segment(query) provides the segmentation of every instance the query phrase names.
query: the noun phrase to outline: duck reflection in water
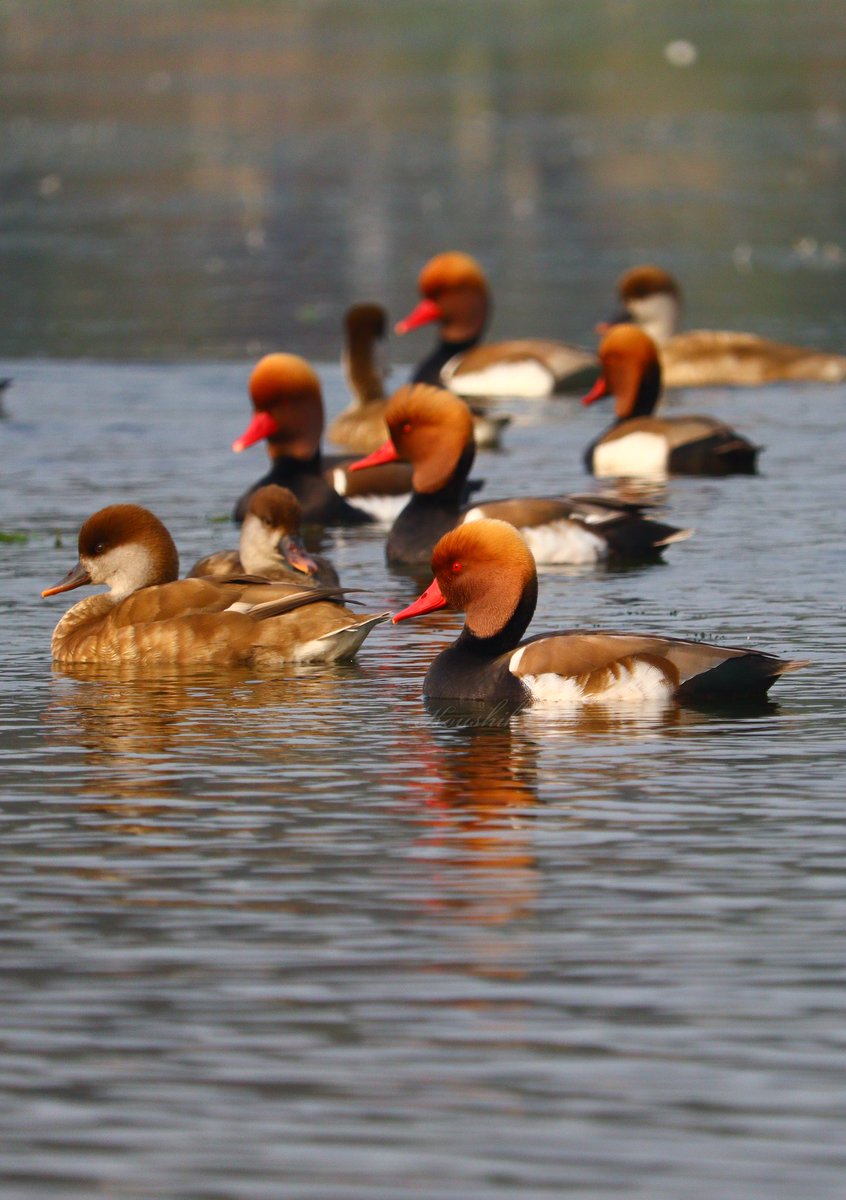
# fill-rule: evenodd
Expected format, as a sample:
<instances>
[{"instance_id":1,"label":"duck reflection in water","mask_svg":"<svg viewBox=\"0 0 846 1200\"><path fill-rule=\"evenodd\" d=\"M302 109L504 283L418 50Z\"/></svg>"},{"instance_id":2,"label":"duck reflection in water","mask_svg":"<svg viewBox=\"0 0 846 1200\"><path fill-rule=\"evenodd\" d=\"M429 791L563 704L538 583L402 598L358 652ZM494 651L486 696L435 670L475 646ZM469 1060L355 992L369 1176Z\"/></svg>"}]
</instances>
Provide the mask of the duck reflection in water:
<instances>
[{"instance_id":1,"label":"duck reflection in water","mask_svg":"<svg viewBox=\"0 0 846 1200\"><path fill-rule=\"evenodd\" d=\"M43 715L47 740L74 753L73 777L75 795L103 798L99 808L126 818L130 813L156 815L159 804L200 797L210 788L226 797L231 780L243 781L244 766L256 761L267 768L250 777L250 796L272 802L280 797L280 775L289 766L289 787L296 790L298 777L307 775L310 763L325 762L329 744L342 756L344 736L350 737L343 699L352 682L365 673L353 662L326 667L290 666L282 678L266 679L241 668L188 674L159 672L152 678L133 666L108 668L92 664L53 664L55 696ZM322 706L319 725L311 719L317 703ZM256 737L258 727L274 731L272 737ZM77 751L82 750L83 766L79 765ZM196 764L205 763L200 774Z\"/></svg>"}]
</instances>

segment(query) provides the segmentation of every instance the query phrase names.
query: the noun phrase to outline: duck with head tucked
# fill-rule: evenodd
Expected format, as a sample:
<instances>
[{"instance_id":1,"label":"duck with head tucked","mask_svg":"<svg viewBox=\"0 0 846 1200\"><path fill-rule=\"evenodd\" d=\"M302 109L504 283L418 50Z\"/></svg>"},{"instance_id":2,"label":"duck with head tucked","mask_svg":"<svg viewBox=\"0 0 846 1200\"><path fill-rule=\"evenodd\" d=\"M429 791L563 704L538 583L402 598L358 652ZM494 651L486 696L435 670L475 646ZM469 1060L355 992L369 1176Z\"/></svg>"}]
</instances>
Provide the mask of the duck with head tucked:
<instances>
[{"instance_id":1,"label":"duck with head tucked","mask_svg":"<svg viewBox=\"0 0 846 1200\"><path fill-rule=\"evenodd\" d=\"M538 337L482 344L492 305L489 281L479 263L467 254L451 251L436 255L425 264L418 278L421 302L394 328L402 335L432 321L438 323L441 335L433 351L417 366L410 381L437 384L463 396L490 396L539 397L581 390L596 378L598 366L595 356L582 348Z\"/></svg>"},{"instance_id":2,"label":"duck with head tucked","mask_svg":"<svg viewBox=\"0 0 846 1200\"><path fill-rule=\"evenodd\" d=\"M618 296L622 307L601 329L618 322L634 322L652 338L658 346L665 386L669 388L721 386L756 386L781 381L809 381L832 383L846 379L846 356L773 341L752 333L716 330L678 331L682 306L682 292L675 277L662 268L652 265L639 265L625 272L618 281Z\"/></svg>"},{"instance_id":3,"label":"duck with head tucked","mask_svg":"<svg viewBox=\"0 0 846 1200\"><path fill-rule=\"evenodd\" d=\"M52 637L52 655L55 662L190 668L209 665L262 667L282 662L331 662L351 658L372 628L390 615L356 615L336 602L337 589L305 588L246 577L219 581L198 578L178 579L178 555L169 531L149 510L134 504L115 504L100 510L86 520L79 533L78 562L59 583L41 592L46 597L90 584L106 584L108 592L90 596L71 607L58 622Z\"/></svg>"},{"instance_id":4,"label":"duck with head tucked","mask_svg":"<svg viewBox=\"0 0 846 1200\"><path fill-rule=\"evenodd\" d=\"M613 424L590 445L585 454L586 467L598 477L633 477L663 479L672 474L718 476L755 473L759 448L728 425L709 416L685 415L665 417L653 415L661 395L662 378L657 349L651 338L636 326L621 324L611 327L598 348L603 374L582 402L587 406L608 395L614 395L616 419Z\"/></svg>"},{"instance_id":5,"label":"duck with head tucked","mask_svg":"<svg viewBox=\"0 0 846 1200\"><path fill-rule=\"evenodd\" d=\"M747 648L726 647L659 635L603 631L565 632L537 635L521 641L536 607L538 581L534 560L518 531L503 521L481 520L451 531L437 543L431 562L435 579L416 601L392 617L395 623L448 606L466 614L465 626L457 640L435 658L425 677L424 695L431 700L501 703L515 710L533 704L552 704L571 709L585 705L662 704L672 701L684 702L761 700L778 677L807 664Z\"/></svg>"}]
</instances>

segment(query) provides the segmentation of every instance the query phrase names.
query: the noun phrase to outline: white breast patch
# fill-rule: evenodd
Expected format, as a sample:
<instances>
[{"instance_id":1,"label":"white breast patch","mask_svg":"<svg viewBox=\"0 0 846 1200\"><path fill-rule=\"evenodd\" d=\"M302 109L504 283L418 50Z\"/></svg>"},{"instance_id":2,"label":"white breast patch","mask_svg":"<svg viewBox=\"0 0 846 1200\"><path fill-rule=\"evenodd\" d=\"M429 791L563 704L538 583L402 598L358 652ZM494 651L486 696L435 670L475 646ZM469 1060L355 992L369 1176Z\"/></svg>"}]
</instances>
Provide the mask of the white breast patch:
<instances>
[{"instance_id":1,"label":"white breast patch","mask_svg":"<svg viewBox=\"0 0 846 1200\"><path fill-rule=\"evenodd\" d=\"M658 479L667 478L668 446L666 439L661 435L639 431L596 446L593 456L593 473L597 476L635 476Z\"/></svg>"}]
</instances>

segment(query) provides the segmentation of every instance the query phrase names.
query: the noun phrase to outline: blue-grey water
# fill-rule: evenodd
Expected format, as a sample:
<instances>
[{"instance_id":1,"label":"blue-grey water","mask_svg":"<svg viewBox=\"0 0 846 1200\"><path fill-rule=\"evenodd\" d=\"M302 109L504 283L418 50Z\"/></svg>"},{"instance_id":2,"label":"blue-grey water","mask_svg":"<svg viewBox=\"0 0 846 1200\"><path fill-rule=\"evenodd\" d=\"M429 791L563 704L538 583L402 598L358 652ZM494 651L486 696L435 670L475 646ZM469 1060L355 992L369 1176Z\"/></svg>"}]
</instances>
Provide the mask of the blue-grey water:
<instances>
[{"instance_id":1,"label":"blue-grey water","mask_svg":"<svg viewBox=\"0 0 846 1200\"><path fill-rule=\"evenodd\" d=\"M420 697L425 666L461 625L452 613L375 629L354 664L333 668L119 677L50 667L49 633L73 597L39 598L73 564L80 521L116 499L147 504L171 527L184 562L234 542L230 504L265 467L261 446L236 457L228 448L249 414L245 382L257 353L283 347L314 358L331 415L348 402L337 355L343 306L366 295L405 308L421 260L450 244L478 253L496 280L498 330L591 338L620 268L648 258L682 274L694 323L739 327L843 349L844 27L835 3L402 3L50 5L0 2L1 377L13 377L1 421L0 896L0 1191L14 1200L213 1200L592 1197L596 1200L840 1200L846 1177L846 878L843 507L845 386L799 385L681 393L670 406L724 417L765 447L759 478L673 480L664 494L670 520L697 530L659 565L622 571L546 568L534 628L620 626L757 646L812 663L778 683L765 710L569 716L537 709L502 723L465 726L427 712ZM501 403L514 419L502 451L478 457L488 496L585 489L580 453L609 416L567 401ZM384 567L381 529L328 533L322 547L369 610L406 605L418 583ZM396 383L430 336L391 345ZM699 54L690 67L671 66L663 48L686 38Z\"/></svg>"}]
</instances>

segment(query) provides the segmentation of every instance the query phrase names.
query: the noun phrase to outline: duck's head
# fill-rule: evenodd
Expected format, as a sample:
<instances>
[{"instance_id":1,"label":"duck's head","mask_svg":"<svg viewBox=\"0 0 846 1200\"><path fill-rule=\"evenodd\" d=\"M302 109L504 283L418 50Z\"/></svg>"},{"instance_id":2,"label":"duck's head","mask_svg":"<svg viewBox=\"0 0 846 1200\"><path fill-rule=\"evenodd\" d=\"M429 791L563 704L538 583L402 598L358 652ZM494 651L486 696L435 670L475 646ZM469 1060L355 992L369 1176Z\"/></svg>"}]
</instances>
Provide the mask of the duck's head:
<instances>
[{"instance_id":1,"label":"duck's head","mask_svg":"<svg viewBox=\"0 0 846 1200\"><path fill-rule=\"evenodd\" d=\"M385 338L387 325L387 316L384 307L379 304L371 302L361 302L350 307L346 312L344 318L344 328L348 344L357 343L372 344Z\"/></svg>"},{"instance_id":2,"label":"duck's head","mask_svg":"<svg viewBox=\"0 0 846 1200\"><path fill-rule=\"evenodd\" d=\"M418 283L421 300L413 310L395 326L395 331L401 335L432 321L440 322L442 335L446 341L464 341L481 335L489 315L491 301L488 280L480 264L469 255L455 251L440 253L428 261L420 272Z\"/></svg>"},{"instance_id":3,"label":"duck's head","mask_svg":"<svg viewBox=\"0 0 846 1200\"><path fill-rule=\"evenodd\" d=\"M147 509L133 504L118 504L101 509L87 519L80 530L78 542L78 562L59 583L42 591L43 598L88 584L104 584L109 587L112 598L117 601L144 587L170 582L177 579L179 566L177 551L171 535L159 519Z\"/></svg>"},{"instance_id":4,"label":"duck's head","mask_svg":"<svg viewBox=\"0 0 846 1200\"><path fill-rule=\"evenodd\" d=\"M537 575L534 559L520 533L511 525L502 521L485 518L456 527L441 538L434 548L431 563L435 578L423 594L409 606L392 617L394 623L447 606L466 614L466 628L477 638L490 638L500 633L521 608L520 628L514 632L518 638L531 618L537 598Z\"/></svg>"},{"instance_id":5,"label":"duck's head","mask_svg":"<svg viewBox=\"0 0 846 1200\"><path fill-rule=\"evenodd\" d=\"M473 417L466 403L448 391L428 384L408 384L398 389L387 405L384 416L391 438L370 455L348 468L354 470L387 462L402 460L412 463L412 486L417 493L438 492L450 482L463 455L471 454L465 461L469 471L474 447Z\"/></svg>"},{"instance_id":6,"label":"duck's head","mask_svg":"<svg viewBox=\"0 0 846 1200\"><path fill-rule=\"evenodd\" d=\"M239 452L263 439L267 439L269 451L273 457L285 454L304 459L313 457L319 450L324 421L322 393L317 375L308 363L299 356L286 353L275 353L264 356L255 366L251 374L248 387L254 410L252 421L242 435L232 443L232 450Z\"/></svg>"},{"instance_id":7,"label":"duck's head","mask_svg":"<svg viewBox=\"0 0 846 1200\"><path fill-rule=\"evenodd\" d=\"M318 564L307 552L300 536L302 509L298 500L289 489L276 485L267 485L257 489L251 496L241 529L239 555L246 573L260 575L281 564L310 576L317 572Z\"/></svg>"},{"instance_id":8,"label":"duck's head","mask_svg":"<svg viewBox=\"0 0 846 1200\"><path fill-rule=\"evenodd\" d=\"M636 324L660 346L677 332L682 306L682 292L674 276L662 268L652 265L639 265L628 270L618 279L617 290L620 307L607 321L598 326L598 332L606 332L613 324L631 322Z\"/></svg>"},{"instance_id":9,"label":"duck's head","mask_svg":"<svg viewBox=\"0 0 846 1200\"><path fill-rule=\"evenodd\" d=\"M586 406L608 395L615 396L615 414L621 420L637 415L644 415L651 412L660 395L661 383L661 371L657 348L653 340L636 325L621 324L612 326L602 339L598 351L602 373L593 388L582 400Z\"/></svg>"}]
</instances>

